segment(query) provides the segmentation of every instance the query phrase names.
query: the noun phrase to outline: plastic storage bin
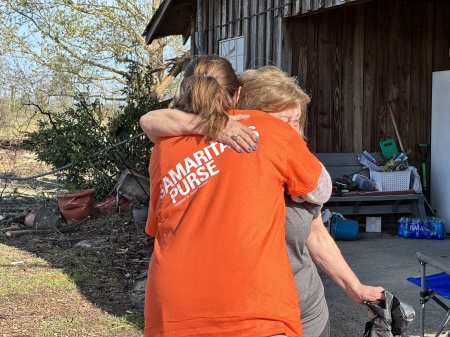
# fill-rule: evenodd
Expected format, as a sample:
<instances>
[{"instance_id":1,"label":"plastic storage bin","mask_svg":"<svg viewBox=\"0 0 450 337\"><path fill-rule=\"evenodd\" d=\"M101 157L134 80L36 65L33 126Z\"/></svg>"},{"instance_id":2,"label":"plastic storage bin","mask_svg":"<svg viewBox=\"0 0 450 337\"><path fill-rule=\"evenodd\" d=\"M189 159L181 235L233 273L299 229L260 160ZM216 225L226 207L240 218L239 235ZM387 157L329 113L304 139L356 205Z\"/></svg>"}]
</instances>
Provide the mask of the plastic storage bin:
<instances>
[{"instance_id":1,"label":"plastic storage bin","mask_svg":"<svg viewBox=\"0 0 450 337\"><path fill-rule=\"evenodd\" d=\"M377 187L380 188L381 186L381 191L393 191L410 190L410 181L411 171L409 170L400 171L384 172L377 172L370 169L370 178L377 183Z\"/></svg>"},{"instance_id":2,"label":"plastic storage bin","mask_svg":"<svg viewBox=\"0 0 450 337\"><path fill-rule=\"evenodd\" d=\"M338 240L357 240L359 232L359 224L357 221L343 218L336 214L332 217L330 229L330 233L333 239Z\"/></svg>"}]
</instances>

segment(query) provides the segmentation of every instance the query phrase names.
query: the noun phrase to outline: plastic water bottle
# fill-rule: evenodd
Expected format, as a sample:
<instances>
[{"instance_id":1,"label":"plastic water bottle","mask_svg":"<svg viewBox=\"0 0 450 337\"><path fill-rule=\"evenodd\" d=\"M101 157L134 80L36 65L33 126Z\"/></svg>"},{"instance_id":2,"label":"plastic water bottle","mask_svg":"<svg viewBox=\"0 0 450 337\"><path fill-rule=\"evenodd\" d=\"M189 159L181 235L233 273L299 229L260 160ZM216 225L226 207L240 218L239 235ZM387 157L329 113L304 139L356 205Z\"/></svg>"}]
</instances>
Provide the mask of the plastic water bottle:
<instances>
[{"instance_id":1,"label":"plastic water bottle","mask_svg":"<svg viewBox=\"0 0 450 337\"><path fill-rule=\"evenodd\" d=\"M438 218L437 218L434 223L436 233L436 237L434 237L438 240L444 240L445 236L445 227L442 219Z\"/></svg>"},{"instance_id":2,"label":"plastic water bottle","mask_svg":"<svg viewBox=\"0 0 450 337\"><path fill-rule=\"evenodd\" d=\"M408 225L409 231L408 237L411 238L415 238L416 234L415 236L417 222L416 218L411 218L409 222L409 227Z\"/></svg>"},{"instance_id":3,"label":"plastic water bottle","mask_svg":"<svg viewBox=\"0 0 450 337\"><path fill-rule=\"evenodd\" d=\"M436 224L437 218L433 217L427 217L430 223L431 239L437 239Z\"/></svg>"},{"instance_id":4,"label":"plastic water bottle","mask_svg":"<svg viewBox=\"0 0 450 337\"><path fill-rule=\"evenodd\" d=\"M411 237L418 239L422 238L421 237L421 232L420 228L421 226L421 222L419 218L413 218L411 221L411 223L410 228L412 233Z\"/></svg>"},{"instance_id":5,"label":"plastic water bottle","mask_svg":"<svg viewBox=\"0 0 450 337\"><path fill-rule=\"evenodd\" d=\"M408 222L407 217L403 216L398 220L398 237L402 237L407 238L408 226Z\"/></svg>"},{"instance_id":6,"label":"plastic water bottle","mask_svg":"<svg viewBox=\"0 0 450 337\"><path fill-rule=\"evenodd\" d=\"M363 175L358 174L354 174L352 178L352 181L357 185L359 189L366 191L370 191L374 190L375 186L375 182L371 180L367 177Z\"/></svg>"},{"instance_id":7,"label":"plastic water bottle","mask_svg":"<svg viewBox=\"0 0 450 337\"><path fill-rule=\"evenodd\" d=\"M424 219L423 218L422 224L421 222L422 228L421 238L426 239L432 239L433 237L434 226L433 221L433 217L428 217Z\"/></svg>"},{"instance_id":8,"label":"plastic water bottle","mask_svg":"<svg viewBox=\"0 0 450 337\"><path fill-rule=\"evenodd\" d=\"M426 223L425 218L419 218L419 237L417 238L421 239L425 239L426 231L427 233L426 227Z\"/></svg>"},{"instance_id":9,"label":"plastic water bottle","mask_svg":"<svg viewBox=\"0 0 450 337\"><path fill-rule=\"evenodd\" d=\"M402 233L404 238L410 238L411 236L411 229L409 227L411 224L411 218L409 218L406 216L405 216L401 218L403 218L403 233Z\"/></svg>"},{"instance_id":10,"label":"plastic water bottle","mask_svg":"<svg viewBox=\"0 0 450 337\"><path fill-rule=\"evenodd\" d=\"M404 217L402 217L398 220L397 227L397 233L398 237L404 237L404 220L403 222Z\"/></svg>"},{"instance_id":11,"label":"plastic water bottle","mask_svg":"<svg viewBox=\"0 0 450 337\"><path fill-rule=\"evenodd\" d=\"M379 165L378 161L369 153L366 151L365 150L362 154L369 160L376 165Z\"/></svg>"},{"instance_id":12,"label":"plastic water bottle","mask_svg":"<svg viewBox=\"0 0 450 337\"><path fill-rule=\"evenodd\" d=\"M405 222L404 237L407 238L411 238L412 236L412 232L410 228L412 218L406 217L405 218Z\"/></svg>"}]
</instances>

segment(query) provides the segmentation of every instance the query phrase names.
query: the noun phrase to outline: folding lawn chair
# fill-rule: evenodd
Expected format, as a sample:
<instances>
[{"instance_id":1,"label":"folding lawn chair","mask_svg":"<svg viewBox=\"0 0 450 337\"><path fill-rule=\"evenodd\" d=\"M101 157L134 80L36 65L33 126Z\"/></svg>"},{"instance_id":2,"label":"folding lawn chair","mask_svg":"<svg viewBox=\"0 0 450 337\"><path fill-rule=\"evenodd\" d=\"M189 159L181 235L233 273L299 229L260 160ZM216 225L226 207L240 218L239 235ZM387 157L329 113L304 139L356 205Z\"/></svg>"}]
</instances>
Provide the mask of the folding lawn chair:
<instances>
[{"instance_id":1,"label":"folding lawn chair","mask_svg":"<svg viewBox=\"0 0 450 337\"><path fill-rule=\"evenodd\" d=\"M426 303L432 299L443 309L446 311L445 316L437 331L435 337L439 337L450 319L450 309L448 305L443 302L443 298L450 299L450 267L443 264L419 252L417 252L415 256L419 261L421 265L421 277L408 277L407 280L421 287L420 294L421 311L420 320L420 337L424 337L425 309ZM426 266L427 264L440 271L439 273L426 275ZM450 337L450 331L446 336Z\"/></svg>"}]
</instances>

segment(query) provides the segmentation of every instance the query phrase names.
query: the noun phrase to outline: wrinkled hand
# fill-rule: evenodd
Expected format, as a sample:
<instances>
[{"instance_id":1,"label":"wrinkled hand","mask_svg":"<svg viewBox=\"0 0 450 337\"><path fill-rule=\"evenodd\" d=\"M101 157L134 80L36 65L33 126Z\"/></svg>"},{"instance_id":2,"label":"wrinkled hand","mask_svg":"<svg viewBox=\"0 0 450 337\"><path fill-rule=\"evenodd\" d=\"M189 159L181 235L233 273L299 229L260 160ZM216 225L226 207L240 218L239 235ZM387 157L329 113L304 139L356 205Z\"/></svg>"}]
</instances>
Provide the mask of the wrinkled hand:
<instances>
[{"instance_id":1,"label":"wrinkled hand","mask_svg":"<svg viewBox=\"0 0 450 337\"><path fill-rule=\"evenodd\" d=\"M241 120L249 119L250 115L236 115L234 116L230 116L229 120L226 126L220 133L217 138L218 142L225 144L229 146L238 152L242 152L243 150L247 152L251 152L257 149L256 142L258 141L258 137L256 135L251 129L239 122Z\"/></svg>"},{"instance_id":2,"label":"wrinkled hand","mask_svg":"<svg viewBox=\"0 0 450 337\"><path fill-rule=\"evenodd\" d=\"M354 301L359 304L363 304L366 302L374 301L379 300L383 300L385 299L384 288L378 286L376 287L361 284L358 290L358 292L357 297L353 298Z\"/></svg>"}]
</instances>

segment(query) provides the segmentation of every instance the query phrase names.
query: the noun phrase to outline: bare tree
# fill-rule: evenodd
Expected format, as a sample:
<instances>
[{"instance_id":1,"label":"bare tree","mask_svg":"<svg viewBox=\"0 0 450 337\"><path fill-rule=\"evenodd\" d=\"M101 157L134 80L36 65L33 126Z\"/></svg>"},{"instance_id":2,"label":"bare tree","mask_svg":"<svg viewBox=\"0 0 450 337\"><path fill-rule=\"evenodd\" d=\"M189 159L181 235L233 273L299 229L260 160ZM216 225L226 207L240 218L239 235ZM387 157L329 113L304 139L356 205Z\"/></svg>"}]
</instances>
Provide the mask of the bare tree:
<instances>
[{"instance_id":1,"label":"bare tree","mask_svg":"<svg viewBox=\"0 0 450 337\"><path fill-rule=\"evenodd\" d=\"M52 74L51 83L57 77L68 80L74 88L95 87L98 93L106 99L120 96L120 88L125 84L123 75L127 70L127 64L133 62L143 67L155 69L155 88L161 89L169 82L166 77L173 78L180 70L179 62L184 62L184 58L176 58L165 64L163 50L169 46L179 55L185 53L178 37L156 40L150 45L146 45L142 33L155 10L159 6L160 0L5 0L0 2L0 52L14 59L16 64L15 68L28 72L25 78L30 72Z\"/></svg>"}]
</instances>

